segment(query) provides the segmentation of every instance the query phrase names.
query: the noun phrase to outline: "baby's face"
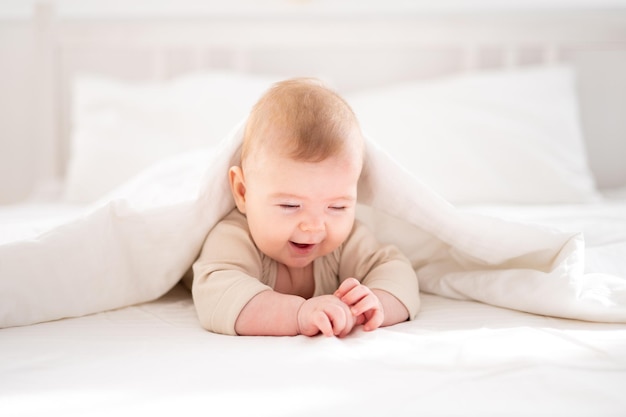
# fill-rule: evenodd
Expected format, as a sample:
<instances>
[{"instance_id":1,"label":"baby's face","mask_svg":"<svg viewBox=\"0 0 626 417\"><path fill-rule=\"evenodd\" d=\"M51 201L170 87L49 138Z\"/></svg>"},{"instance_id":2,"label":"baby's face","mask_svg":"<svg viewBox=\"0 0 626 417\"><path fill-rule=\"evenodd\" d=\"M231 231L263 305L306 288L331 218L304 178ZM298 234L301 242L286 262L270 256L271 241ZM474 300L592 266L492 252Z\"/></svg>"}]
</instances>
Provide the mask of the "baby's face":
<instances>
[{"instance_id":1,"label":"baby's face","mask_svg":"<svg viewBox=\"0 0 626 417\"><path fill-rule=\"evenodd\" d=\"M251 234L258 248L269 257L291 268L305 267L318 257L323 256L335 250L345 241L351 230L354 222L357 193L357 184L361 169L361 158L348 155L332 157L320 162L305 162L294 160L277 152L261 151L255 168L245 172L245 195L243 208L247 217Z\"/></svg>"}]
</instances>

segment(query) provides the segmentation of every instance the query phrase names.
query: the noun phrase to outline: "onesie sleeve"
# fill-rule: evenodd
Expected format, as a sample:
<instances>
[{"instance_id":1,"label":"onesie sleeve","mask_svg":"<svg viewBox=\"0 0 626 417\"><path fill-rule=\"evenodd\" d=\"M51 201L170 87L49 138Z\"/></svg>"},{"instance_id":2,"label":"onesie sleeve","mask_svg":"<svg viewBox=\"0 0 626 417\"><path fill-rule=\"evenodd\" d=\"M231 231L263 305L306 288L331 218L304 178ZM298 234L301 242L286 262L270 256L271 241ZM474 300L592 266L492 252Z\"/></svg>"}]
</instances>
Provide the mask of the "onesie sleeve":
<instances>
[{"instance_id":1,"label":"onesie sleeve","mask_svg":"<svg viewBox=\"0 0 626 417\"><path fill-rule=\"evenodd\" d=\"M396 246L381 244L370 230L362 223L357 220L351 234L344 244L342 249L339 268L339 278L341 282L350 277L356 278L371 289L380 289L388 292L397 298L407 309L409 313L409 319L413 320L417 315L420 306L418 280L409 260Z\"/></svg>"},{"instance_id":2,"label":"onesie sleeve","mask_svg":"<svg viewBox=\"0 0 626 417\"><path fill-rule=\"evenodd\" d=\"M249 235L245 218L235 209L216 225L207 236L199 257L193 265L193 278L192 291L194 303L201 325L207 330L217 333L235 335L235 323L241 311L250 300L256 295L272 288L259 281L262 274L262 262L261 255Z\"/></svg>"}]
</instances>

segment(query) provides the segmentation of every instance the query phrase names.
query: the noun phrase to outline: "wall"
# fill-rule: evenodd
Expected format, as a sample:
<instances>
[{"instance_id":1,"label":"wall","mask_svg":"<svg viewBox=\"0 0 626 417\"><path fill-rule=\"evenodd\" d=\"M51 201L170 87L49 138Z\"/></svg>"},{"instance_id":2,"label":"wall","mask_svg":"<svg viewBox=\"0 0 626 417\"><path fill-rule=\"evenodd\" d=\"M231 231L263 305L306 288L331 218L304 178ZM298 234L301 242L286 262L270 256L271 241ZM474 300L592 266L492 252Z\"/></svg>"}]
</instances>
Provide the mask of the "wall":
<instances>
[{"instance_id":1,"label":"wall","mask_svg":"<svg viewBox=\"0 0 626 417\"><path fill-rule=\"evenodd\" d=\"M21 20L5 20L0 22L0 92L0 161L0 205L25 199L34 185L36 165L31 156L35 145L35 127L32 120L33 110L36 106L35 93L33 86L35 82L33 37L31 23Z\"/></svg>"}]
</instances>

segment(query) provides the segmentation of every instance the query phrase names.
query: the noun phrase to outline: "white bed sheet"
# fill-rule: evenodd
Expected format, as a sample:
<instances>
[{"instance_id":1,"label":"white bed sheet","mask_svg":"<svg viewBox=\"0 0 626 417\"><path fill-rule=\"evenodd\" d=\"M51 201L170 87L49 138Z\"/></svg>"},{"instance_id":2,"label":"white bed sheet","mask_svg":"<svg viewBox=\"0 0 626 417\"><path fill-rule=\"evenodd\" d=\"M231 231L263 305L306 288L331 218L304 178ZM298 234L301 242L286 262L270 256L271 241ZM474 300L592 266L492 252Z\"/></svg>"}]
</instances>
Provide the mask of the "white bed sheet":
<instances>
[{"instance_id":1,"label":"white bed sheet","mask_svg":"<svg viewBox=\"0 0 626 417\"><path fill-rule=\"evenodd\" d=\"M189 291L178 285L169 294L154 302L78 318L0 330L0 416L200 415L287 416L351 415L428 416L548 415L553 416L622 416L626 414L626 325L582 322L528 314L469 301L453 300L426 294L422 296L423 306L417 320L368 333L359 330L345 339L317 337L232 337L208 333L199 326ZM615 199L596 204L547 206L489 206L466 208L506 218L586 231L588 268L626 275L626 199ZM79 206L48 205L20 210L14 208L0 210L1 230L33 233L31 226L41 229L80 214ZM608 246L616 256L606 256ZM594 258L594 250L605 255Z\"/></svg>"},{"instance_id":2,"label":"white bed sheet","mask_svg":"<svg viewBox=\"0 0 626 417\"><path fill-rule=\"evenodd\" d=\"M623 416L626 406L623 388L626 381L626 329L624 325L591 323L536 316L468 301L451 300L424 294L423 309L418 320L369 333L358 331L343 339L319 337L234 337L208 333L200 328L188 290L178 286L159 301L84 317L0 330L0 413L4 416L120 416L159 415L314 416L331 415L447 416L530 415L569 416Z\"/></svg>"}]
</instances>

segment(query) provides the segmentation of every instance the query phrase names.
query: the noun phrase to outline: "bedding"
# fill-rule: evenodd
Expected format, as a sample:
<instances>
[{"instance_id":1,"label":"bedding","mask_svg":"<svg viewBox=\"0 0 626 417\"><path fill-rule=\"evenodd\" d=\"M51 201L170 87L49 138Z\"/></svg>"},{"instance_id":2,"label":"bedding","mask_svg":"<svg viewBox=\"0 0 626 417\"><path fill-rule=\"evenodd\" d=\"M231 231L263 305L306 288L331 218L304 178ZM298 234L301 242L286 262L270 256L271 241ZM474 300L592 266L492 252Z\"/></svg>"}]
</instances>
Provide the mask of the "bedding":
<instances>
[{"instance_id":1,"label":"bedding","mask_svg":"<svg viewBox=\"0 0 626 417\"><path fill-rule=\"evenodd\" d=\"M331 414L415 416L484 415L621 416L626 408L623 386L626 382L626 325L618 323L600 323L554 318L506 309L468 300L459 300L423 293L419 319L369 333L359 330L345 339L307 338L232 337L205 332L198 322L190 292L180 284L155 301L74 318L0 330L0 413L4 416L120 416L185 414L191 416L213 413L232 416L315 416ZM463 210L565 230L584 230L586 267L623 276L626 270L623 254L626 243L626 198L612 191L600 203L545 205L467 205ZM30 206L27 210L0 208L0 224L23 229L22 235L33 233L31 226L58 224L59 219L73 219L86 208L59 204ZM608 247L615 248L604 257L591 255ZM170 161L170 172L178 170Z\"/></svg>"},{"instance_id":2,"label":"bedding","mask_svg":"<svg viewBox=\"0 0 626 417\"><path fill-rule=\"evenodd\" d=\"M243 127L243 121L204 164L209 166L195 187L165 180L160 167L131 182L86 215L48 231L36 239L10 242L0 246L0 327L8 327L88 314L156 299L172 288L189 269L211 227L234 207L226 176L227 168L237 162ZM458 210L409 173L373 141L367 139L364 170L359 185L359 200L365 209L362 218L382 240L396 243L411 260L423 291L455 298L464 298L533 313L594 321L626 322L626 288L622 277L595 271L585 273L583 236L578 232L566 232L476 215ZM166 173L173 164L165 163L162 168Z\"/></svg>"},{"instance_id":3,"label":"bedding","mask_svg":"<svg viewBox=\"0 0 626 417\"><path fill-rule=\"evenodd\" d=\"M62 198L69 203L80 204L91 203L101 198L133 176L161 160L176 154L193 151L216 145L248 112L257 99L278 77L245 74L223 71L206 71L186 74L167 81L130 81L108 76L86 73L78 74L74 80L72 97L73 127L70 144L70 155Z\"/></svg>"},{"instance_id":4,"label":"bedding","mask_svg":"<svg viewBox=\"0 0 626 417\"><path fill-rule=\"evenodd\" d=\"M84 214L85 210L85 206L70 204L59 201L52 202L49 201L36 203L32 202L5 206L0 206L0 244L29 239L34 239L46 232L65 223L69 222Z\"/></svg>"},{"instance_id":5,"label":"bedding","mask_svg":"<svg viewBox=\"0 0 626 417\"><path fill-rule=\"evenodd\" d=\"M579 231L585 236L585 273L597 272L606 273L622 277L626 276L626 264L623 260L626 253L626 195L620 196L618 190L607 190L601 194L602 201L591 204L509 205L478 205L466 206L462 210L501 218L507 220L565 231Z\"/></svg>"},{"instance_id":6,"label":"bedding","mask_svg":"<svg viewBox=\"0 0 626 417\"><path fill-rule=\"evenodd\" d=\"M589 169L581 124L575 70L563 64L519 69L482 71L424 81L412 81L348 92L345 96L359 117L364 131L374 140L378 140L393 157L447 200L455 204L494 203L550 203L589 202L598 198L593 176ZM67 176L62 197L68 203L83 204L95 201L160 159L179 153L216 145L247 112L263 91L281 77L206 71L183 75L166 81L132 82L104 75L79 74L73 84L72 130Z\"/></svg>"},{"instance_id":7,"label":"bedding","mask_svg":"<svg viewBox=\"0 0 626 417\"><path fill-rule=\"evenodd\" d=\"M292 338L236 337L213 334L200 329L189 291L178 285L157 301L76 318L0 330L0 414L6 417L137 415L319 416L325 415L462 416L622 416L626 406L623 388L626 378L626 328L619 324L593 323L545 317L477 303L424 294L419 320L367 333L360 330L343 339L298 336Z\"/></svg>"},{"instance_id":8,"label":"bedding","mask_svg":"<svg viewBox=\"0 0 626 417\"><path fill-rule=\"evenodd\" d=\"M580 120L576 86L576 74L571 66L559 65L478 72L425 81L412 81L359 91L347 97L360 120L364 131L375 140L381 140L385 148L393 157L447 200L455 204L499 203L524 204L591 202L598 198L593 176L589 168Z\"/></svg>"}]
</instances>

